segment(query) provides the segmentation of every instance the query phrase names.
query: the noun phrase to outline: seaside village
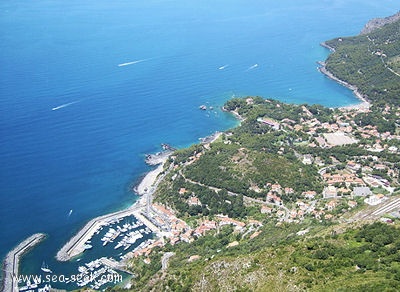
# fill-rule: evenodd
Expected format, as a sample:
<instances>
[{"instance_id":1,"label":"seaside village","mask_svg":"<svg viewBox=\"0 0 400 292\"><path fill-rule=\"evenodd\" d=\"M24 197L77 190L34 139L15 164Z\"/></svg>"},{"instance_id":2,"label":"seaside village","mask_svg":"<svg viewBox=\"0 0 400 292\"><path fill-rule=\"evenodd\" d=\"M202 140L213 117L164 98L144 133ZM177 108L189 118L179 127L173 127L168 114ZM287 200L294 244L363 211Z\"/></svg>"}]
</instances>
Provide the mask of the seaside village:
<instances>
[{"instance_id":1,"label":"seaside village","mask_svg":"<svg viewBox=\"0 0 400 292\"><path fill-rule=\"evenodd\" d=\"M265 200L260 200L244 197L244 203L259 205L260 214L272 220L276 220L277 224L290 223L299 223L308 218L320 221L347 220L343 215L354 209L363 205L376 206L372 212L362 215L389 223L395 218L400 218L400 199L390 198L396 188L392 185L399 186L399 169L394 164L378 157L377 153L387 152L393 154L400 154L400 150L394 146L390 146L390 140L400 140L399 134L379 133L375 126L370 125L362 127L354 123L354 118L357 113L369 113L369 107L347 108L341 109L339 114L334 115L335 123L323 123L303 105L304 118L299 124L287 119L275 121L266 117L257 121L267 125L276 131L280 130L302 132L307 135L308 139L300 143L308 143L311 148L329 148L337 146L359 143L357 137L369 139L373 144L359 144L359 147L368 151L369 155L358 157L340 164L333 156L329 165L319 157L312 154L299 155L298 159L305 165L314 165L318 167L322 183L324 187L322 192L318 193L312 189L302 192L296 202L285 205L280 197L284 194L289 195L296 191L291 188L283 187L275 182L265 182L265 186L252 186L256 192L265 193ZM192 228L185 222L177 217L174 211L167 206L153 204L154 215L153 222L167 232L162 233L164 237L141 249L126 256L138 257L144 255L144 262L149 263L150 259L146 256L150 254L153 247L165 245L167 241L174 245L180 242L191 242L204 235L211 230L216 230L225 225L231 225L237 231L254 238L260 234L259 228L263 223L258 220L237 220L222 214L214 216L213 220L204 218L199 220L196 227ZM196 195L191 195L187 201L188 206L199 206L203 204ZM393 112L400 118L400 108L385 107L386 113ZM201 152L190 158L185 164L192 164L201 157ZM181 188L177 195L184 195L188 190ZM278 154L282 154L285 150L284 146L279 149ZM189 262L200 258L196 255L189 259ZM380 176L375 174L374 169L384 174ZM204 149L209 149L209 144L203 143ZM228 247L237 245L239 242L232 242ZM246 103L251 104L253 99L248 98ZM305 234L307 230L298 234Z\"/></svg>"},{"instance_id":2,"label":"seaside village","mask_svg":"<svg viewBox=\"0 0 400 292\"><path fill-rule=\"evenodd\" d=\"M353 122L357 113L369 111L368 107L352 109L342 109L334 117L335 123L323 123L303 105L304 117L300 124L288 119L277 121L267 117L259 118L258 122L266 125L274 131L292 131L304 133L308 138L298 142L307 143L312 148L327 148L358 143L359 147L368 151L368 155L355 157L343 163L330 156L331 164L311 153L298 155L298 159L305 165L314 165L318 167L323 189L322 193L311 189L298 194L296 202L284 203L281 197L295 193L294 188L282 187L279 183L271 181L262 186L251 186L254 191L263 195L264 199L255 199L244 196L244 204L257 205L263 220L275 220L276 224L299 223L306 219L322 221L347 220L345 216L350 210L364 206L376 206L372 212L362 215L389 223L396 218L400 218L400 200L391 196L396 189L393 185L398 186L399 170L394 164L384 160L378 154L384 152L400 155L400 150L394 146L390 146L390 140L399 140L400 136L387 133L379 133L375 126L370 125L362 127ZM178 217L171 207L152 202L152 196L158 184L167 173L163 173L144 191L138 203L129 209L102 217L88 224L79 234L68 243L59 259L68 260L92 248L95 236L102 246L119 251L118 257L104 257L79 266L80 280L76 283L79 287L104 288L108 282L104 276L111 277L119 271L129 273L129 259L140 258L148 265L151 261L149 256L156 247L161 248L168 243L174 245L184 242L190 243L213 229L217 231L223 226L229 225L250 239L257 237L261 232L262 220L238 220L221 214L212 217L204 217L198 220L196 224L189 224ZM203 202L193 193L186 202L190 206L201 206ZM191 164L200 158L202 153L200 152L184 162L183 166ZM386 107L385 111L393 113L400 118L400 109ZM361 137L374 143L361 145L356 137ZM181 196L189 191L181 187L176 195ZM35 291L30 286L23 286L19 291ZM202 144L205 152L210 146L210 139ZM167 172L179 167L172 162ZM201 255L193 255L188 261L198 260ZM283 145L276 154L281 155L286 151ZM236 241L228 244L227 248L240 244ZM225 143L229 143L229 132L225 136ZM298 235L306 234L309 230L302 230ZM247 98L247 103L252 104L252 98ZM376 175L377 171L383 175Z\"/></svg>"},{"instance_id":3,"label":"seaside village","mask_svg":"<svg viewBox=\"0 0 400 292\"><path fill-rule=\"evenodd\" d=\"M386 132L382 133L378 132L377 127L372 125L362 126L357 125L354 119L357 114L370 112L368 104L364 103L359 107L340 108L340 113L333 116L335 123L324 123L318 120L318 116L311 113L306 106L301 106L305 115L300 125L289 119L277 121L267 118L258 119L259 123L263 123L276 130L284 130L299 132L305 134L309 139L299 142L306 143L309 147L328 149L336 146L349 145L358 143L358 147L367 151L369 155L354 156L353 159L340 162L334 156L330 157L330 163L311 153L297 156L304 165L317 165L324 187L322 193L310 190L301 193L301 198L288 209L289 215L282 209L276 210L283 205L280 195L284 194L288 195L295 192L290 188L282 188L279 184L267 183L265 187L269 190L266 196L266 200L276 205L272 207L263 205L261 212L272 216L275 210L275 217L278 221L301 222L307 215L319 220L334 220L353 208L363 204L374 206L378 205L388 200L399 184L399 161L395 163L386 161L377 155L383 152L400 155L400 148L390 145L392 141L400 141L400 133L393 134ZM374 215L390 214L389 218L380 218L386 222L391 222L392 218L399 218L400 201L396 200L387 207L377 211ZM386 106L383 114L394 114L400 118L400 108L393 108ZM368 141L364 144L359 143L357 136ZM281 154L286 150L283 146L276 154ZM252 99L247 99L248 104L252 103ZM377 171L383 175L376 175ZM261 190L256 186L257 191Z\"/></svg>"}]
</instances>

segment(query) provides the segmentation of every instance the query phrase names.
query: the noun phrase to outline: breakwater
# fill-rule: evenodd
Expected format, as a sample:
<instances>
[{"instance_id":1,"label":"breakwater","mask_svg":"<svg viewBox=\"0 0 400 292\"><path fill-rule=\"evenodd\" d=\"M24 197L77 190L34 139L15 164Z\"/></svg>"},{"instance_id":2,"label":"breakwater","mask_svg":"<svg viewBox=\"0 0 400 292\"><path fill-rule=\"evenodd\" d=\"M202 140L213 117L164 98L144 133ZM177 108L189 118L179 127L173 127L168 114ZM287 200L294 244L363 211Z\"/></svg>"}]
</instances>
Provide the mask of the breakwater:
<instances>
[{"instance_id":1,"label":"breakwater","mask_svg":"<svg viewBox=\"0 0 400 292\"><path fill-rule=\"evenodd\" d=\"M125 217L133 215L139 210L145 207L140 203L138 203L127 209L113 213L97 217L91 220L74 236L60 249L55 258L60 261L67 261L85 251L85 243L90 240L97 230L102 227Z\"/></svg>"},{"instance_id":2,"label":"breakwater","mask_svg":"<svg viewBox=\"0 0 400 292\"><path fill-rule=\"evenodd\" d=\"M3 266L3 281L2 292L13 292L18 291L18 284L19 262L21 257L28 251L43 240L46 234L38 233L33 235L26 239L22 242L16 247L8 253L4 261Z\"/></svg>"}]
</instances>

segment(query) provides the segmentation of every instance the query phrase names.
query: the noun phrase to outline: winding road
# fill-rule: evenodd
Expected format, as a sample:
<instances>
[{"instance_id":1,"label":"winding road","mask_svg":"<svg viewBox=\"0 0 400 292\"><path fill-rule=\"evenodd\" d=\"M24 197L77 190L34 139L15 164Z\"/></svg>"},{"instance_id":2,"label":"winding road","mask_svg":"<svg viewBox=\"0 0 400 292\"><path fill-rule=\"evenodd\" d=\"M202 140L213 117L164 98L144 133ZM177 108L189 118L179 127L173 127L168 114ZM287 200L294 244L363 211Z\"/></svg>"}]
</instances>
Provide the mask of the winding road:
<instances>
[{"instance_id":1,"label":"winding road","mask_svg":"<svg viewBox=\"0 0 400 292\"><path fill-rule=\"evenodd\" d=\"M261 205L275 206L284 210L285 214L284 221L287 221L289 218L290 212L288 208L287 208L282 204L283 205L264 201L260 199L257 199L253 198L240 194L229 191L228 190L228 195L231 196L238 196L242 195L245 202L250 203L248 202L254 203L263 204ZM187 178L185 176L182 172L182 168L180 171L179 169L179 174L183 177L185 181L191 183L191 184L195 184L200 186L209 188L209 189L217 192L222 190L222 189L215 187L205 185L199 182L194 181Z\"/></svg>"}]
</instances>

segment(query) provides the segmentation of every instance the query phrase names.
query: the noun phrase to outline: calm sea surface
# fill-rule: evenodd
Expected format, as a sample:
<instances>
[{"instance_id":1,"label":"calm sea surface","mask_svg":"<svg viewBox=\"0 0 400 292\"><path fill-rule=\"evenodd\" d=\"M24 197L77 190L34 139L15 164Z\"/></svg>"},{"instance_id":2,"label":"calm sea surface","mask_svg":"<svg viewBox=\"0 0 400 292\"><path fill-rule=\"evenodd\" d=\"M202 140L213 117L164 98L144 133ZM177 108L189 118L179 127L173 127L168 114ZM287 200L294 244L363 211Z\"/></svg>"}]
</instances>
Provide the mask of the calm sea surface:
<instances>
[{"instance_id":1,"label":"calm sea surface","mask_svg":"<svg viewBox=\"0 0 400 292\"><path fill-rule=\"evenodd\" d=\"M329 52L318 44L330 38L357 34L369 18L393 15L400 7L395 0L285 0L281 1L207 0L201 1L165 0L107 1L103 0L39 1L2 0L0 6L0 257L26 237L37 232L46 232L50 237L24 259L23 271L36 272L44 259L53 267L59 266L54 259L57 250L90 218L126 207L137 199L131 188L150 168L143 162L144 154L160 150L160 143L168 143L177 147L185 147L218 130L224 130L234 126L237 121L217 108L232 96L259 95L296 103L318 103L328 106L341 106L357 103L352 93L324 77L317 70L316 61L325 59ZM203 104L214 107L213 111L201 111L197 108Z\"/></svg>"}]
</instances>

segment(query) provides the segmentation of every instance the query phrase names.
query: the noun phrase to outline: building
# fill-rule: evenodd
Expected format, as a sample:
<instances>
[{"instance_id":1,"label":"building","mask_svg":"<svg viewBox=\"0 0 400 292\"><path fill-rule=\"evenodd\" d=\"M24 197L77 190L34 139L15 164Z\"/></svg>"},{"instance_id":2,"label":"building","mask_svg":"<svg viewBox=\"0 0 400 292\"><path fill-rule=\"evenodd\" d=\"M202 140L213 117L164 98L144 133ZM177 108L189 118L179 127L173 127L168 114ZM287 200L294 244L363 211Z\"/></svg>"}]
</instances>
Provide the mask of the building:
<instances>
[{"instance_id":1,"label":"building","mask_svg":"<svg viewBox=\"0 0 400 292\"><path fill-rule=\"evenodd\" d=\"M326 207L328 211L333 211L337 206L337 201L335 200L331 200L333 201L329 201L325 206Z\"/></svg>"},{"instance_id":2,"label":"building","mask_svg":"<svg viewBox=\"0 0 400 292\"><path fill-rule=\"evenodd\" d=\"M307 154L303 156L303 158L302 163L306 165L311 165L313 162L313 156L311 154Z\"/></svg>"},{"instance_id":3,"label":"building","mask_svg":"<svg viewBox=\"0 0 400 292\"><path fill-rule=\"evenodd\" d=\"M337 197L337 190L335 186L329 185L331 186L325 187L325 188L323 192L323 197L326 198L333 198Z\"/></svg>"},{"instance_id":4,"label":"building","mask_svg":"<svg viewBox=\"0 0 400 292\"><path fill-rule=\"evenodd\" d=\"M363 197L371 195L372 193L369 187L354 187L353 192L353 196L365 196Z\"/></svg>"},{"instance_id":5,"label":"building","mask_svg":"<svg viewBox=\"0 0 400 292\"><path fill-rule=\"evenodd\" d=\"M357 202L353 201L348 201L348 206L351 208L353 208L357 206Z\"/></svg>"},{"instance_id":6,"label":"building","mask_svg":"<svg viewBox=\"0 0 400 292\"><path fill-rule=\"evenodd\" d=\"M277 122L267 118L258 118L257 121L258 121L269 126L275 130L279 130L280 128L280 124Z\"/></svg>"},{"instance_id":7,"label":"building","mask_svg":"<svg viewBox=\"0 0 400 292\"><path fill-rule=\"evenodd\" d=\"M314 199L316 195L317 195L315 191L305 191L307 192L303 192L302 195L305 197L303 198L310 199Z\"/></svg>"},{"instance_id":8,"label":"building","mask_svg":"<svg viewBox=\"0 0 400 292\"><path fill-rule=\"evenodd\" d=\"M202 205L200 200L197 197L193 196L195 197L190 197L187 201L188 205L191 206L200 206Z\"/></svg>"},{"instance_id":9,"label":"building","mask_svg":"<svg viewBox=\"0 0 400 292\"><path fill-rule=\"evenodd\" d=\"M281 192L281 188L282 188L280 184L272 184L271 189L272 192L275 192L280 193Z\"/></svg>"},{"instance_id":10,"label":"building","mask_svg":"<svg viewBox=\"0 0 400 292\"><path fill-rule=\"evenodd\" d=\"M272 208L271 208L267 206L263 205L261 208L261 213L264 214L271 214L272 212Z\"/></svg>"},{"instance_id":11,"label":"building","mask_svg":"<svg viewBox=\"0 0 400 292\"><path fill-rule=\"evenodd\" d=\"M295 191L291 188L285 188L284 190L285 194L293 194L294 192Z\"/></svg>"},{"instance_id":12,"label":"building","mask_svg":"<svg viewBox=\"0 0 400 292\"><path fill-rule=\"evenodd\" d=\"M377 205L381 203L387 199L383 194L380 194L376 195L372 195L364 200L364 202L368 204L373 206Z\"/></svg>"}]
</instances>

